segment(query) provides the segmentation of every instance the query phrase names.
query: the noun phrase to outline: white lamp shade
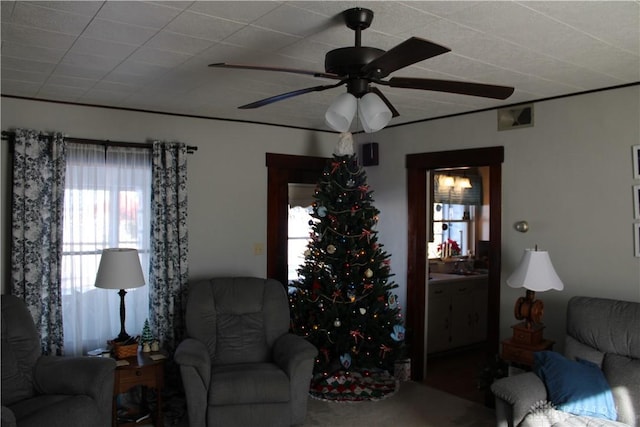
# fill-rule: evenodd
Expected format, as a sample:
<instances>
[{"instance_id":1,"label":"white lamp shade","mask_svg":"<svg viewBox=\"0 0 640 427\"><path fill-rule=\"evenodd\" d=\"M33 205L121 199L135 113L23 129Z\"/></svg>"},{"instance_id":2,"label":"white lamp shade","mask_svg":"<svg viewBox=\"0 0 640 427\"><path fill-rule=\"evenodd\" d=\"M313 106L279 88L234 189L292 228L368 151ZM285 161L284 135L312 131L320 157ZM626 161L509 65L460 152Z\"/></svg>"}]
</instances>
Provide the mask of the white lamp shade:
<instances>
[{"instance_id":1,"label":"white lamp shade","mask_svg":"<svg viewBox=\"0 0 640 427\"><path fill-rule=\"evenodd\" d=\"M339 132L347 132L349 129L357 108L357 100L354 95L346 92L334 99L325 114L325 120L328 126Z\"/></svg>"},{"instance_id":2,"label":"white lamp shade","mask_svg":"<svg viewBox=\"0 0 640 427\"><path fill-rule=\"evenodd\" d=\"M359 101L359 116L362 123L364 131L367 133L375 132L383 128L388 124L392 117L392 113L382 99L374 93L370 92L362 97Z\"/></svg>"},{"instance_id":3,"label":"white lamp shade","mask_svg":"<svg viewBox=\"0 0 640 427\"><path fill-rule=\"evenodd\" d=\"M126 248L112 248L103 250L98 270L96 277L95 286L99 288L112 289L127 289L140 287L145 285L144 277L137 250Z\"/></svg>"},{"instance_id":4,"label":"white lamp shade","mask_svg":"<svg viewBox=\"0 0 640 427\"><path fill-rule=\"evenodd\" d=\"M551 262L548 252L526 249L518 266L506 281L507 285L513 288L518 288L523 287L529 290L536 291L546 291L551 289L562 290L564 287Z\"/></svg>"}]
</instances>

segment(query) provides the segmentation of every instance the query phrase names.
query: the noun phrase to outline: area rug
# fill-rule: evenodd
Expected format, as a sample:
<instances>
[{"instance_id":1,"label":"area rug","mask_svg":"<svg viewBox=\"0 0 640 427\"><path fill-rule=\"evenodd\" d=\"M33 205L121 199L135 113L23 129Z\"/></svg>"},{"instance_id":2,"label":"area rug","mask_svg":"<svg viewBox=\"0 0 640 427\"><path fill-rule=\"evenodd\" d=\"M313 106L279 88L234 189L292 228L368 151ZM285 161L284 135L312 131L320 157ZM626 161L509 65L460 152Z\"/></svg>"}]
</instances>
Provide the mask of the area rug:
<instances>
[{"instance_id":1,"label":"area rug","mask_svg":"<svg viewBox=\"0 0 640 427\"><path fill-rule=\"evenodd\" d=\"M386 398L394 394L398 387L398 382L395 377L390 374L386 371L366 371L362 372L340 371L327 377L320 375L316 375L312 380L309 395L314 398L322 400L348 402L349 401L374 401Z\"/></svg>"},{"instance_id":2,"label":"area rug","mask_svg":"<svg viewBox=\"0 0 640 427\"><path fill-rule=\"evenodd\" d=\"M308 410L303 427L352 427L356 426L383 427L495 427L495 414L493 410L481 405L435 389L416 382L401 382L395 394L385 399L377 401L359 401L355 402L319 400L311 398L308 402Z\"/></svg>"}]
</instances>

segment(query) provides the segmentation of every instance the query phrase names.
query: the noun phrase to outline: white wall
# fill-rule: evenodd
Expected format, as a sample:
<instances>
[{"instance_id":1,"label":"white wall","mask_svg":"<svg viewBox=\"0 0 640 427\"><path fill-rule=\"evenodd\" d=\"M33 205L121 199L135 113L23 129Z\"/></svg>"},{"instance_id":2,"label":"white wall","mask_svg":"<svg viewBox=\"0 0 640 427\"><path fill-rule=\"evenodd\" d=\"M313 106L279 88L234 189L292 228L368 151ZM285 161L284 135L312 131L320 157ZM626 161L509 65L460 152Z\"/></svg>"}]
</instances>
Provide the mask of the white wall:
<instances>
[{"instance_id":1,"label":"white wall","mask_svg":"<svg viewBox=\"0 0 640 427\"><path fill-rule=\"evenodd\" d=\"M402 307L406 298L407 210L405 154L489 146L504 146L503 183L503 211L501 335L507 337L514 322L512 306L522 291L508 288L503 281L516 265L524 249L536 246L548 251L566 289L561 292L552 291L539 295L545 302L545 336L561 344L566 303L572 295L589 295L640 301L640 259L633 256L632 224L633 220L632 195L632 178L631 145L640 144L640 87L626 88L536 103L534 127L502 132L496 132L496 111L490 111L387 129L372 135L356 134L357 142L379 142L381 165L366 168L376 207L380 209L379 240L391 255L391 265ZM2 130L18 127L62 131L73 137L141 142L151 139L178 140L200 147L189 159L189 195L190 275L195 278L218 274L266 274L266 256L253 255L253 244L266 241L266 152L307 155L330 156L337 140L335 134L266 126L82 107L2 98ZM528 220L531 229L525 234L514 231L512 224L520 220ZM2 144L1 167L6 170L6 144ZM2 212L6 211L7 200L3 198Z\"/></svg>"},{"instance_id":2,"label":"white wall","mask_svg":"<svg viewBox=\"0 0 640 427\"><path fill-rule=\"evenodd\" d=\"M511 336L510 326L517 322L513 316L513 303L524 291L507 287L504 281L515 267L525 249L539 245L539 249L549 251L553 263L565 286L562 292L552 291L537 295L545 301L545 337L555 340L561 349L564 334L566 301L573 295L586 295L640 301L640 258L634 258L632 227L633 219L632 184L640 184L632 178L631 146L640 143L640 88L631 87L535 103L535 127L497 132L496 111L490 111L383 130L370 139L380 143L380 166L367 168L370 185L376 190L376 205L381 211L380 238L392 254L392 266L399 282L406 278L407 229L405 154L490 146L504 146L502 228L501 337ZM526 233L515 232L513 224L519 220L527 220L531 229Z\"/></svg>"},{"instance_id":3,"label":"white wall","mask_svg":"<svg viewBox=\"0 0 640 427\"><path fill-rule=\"evenodd\" d=\"M60 131L73 138L107 139L114 141L147 142L152 139L181 141L199 148L188 160L188 189L189 269L191 279L217 275L266 275L266 254L254 255L253 247L255 243L266 244L267 169L265 163L265 152L302 155L330 156L337 141L336 134L258 125L103 109L2 98L1 126L4 131L20 127L48 131ZM2 223L6 224L9 201L2 197ZM2 160L7 160L7 143L2 143ZM6 256L2 256L2 276L6 275ZM3 161L1 165L4 173L10 162ZM3 294L7 288L3 280Z\"/></svg>"}]
</instances>

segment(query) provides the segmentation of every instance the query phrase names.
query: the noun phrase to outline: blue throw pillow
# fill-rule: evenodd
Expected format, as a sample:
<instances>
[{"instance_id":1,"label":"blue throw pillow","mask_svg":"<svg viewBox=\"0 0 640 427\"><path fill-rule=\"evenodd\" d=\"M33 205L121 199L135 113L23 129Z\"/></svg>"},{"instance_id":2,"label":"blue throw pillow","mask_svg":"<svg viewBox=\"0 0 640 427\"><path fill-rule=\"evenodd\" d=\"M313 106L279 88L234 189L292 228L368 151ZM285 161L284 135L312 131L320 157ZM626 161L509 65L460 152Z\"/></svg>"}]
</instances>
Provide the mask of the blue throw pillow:
<instances>
[{"instance_id":1,"label":"blue throw pillow","mask_svg":"<svg viewBox=\"0 0 640 427\"><path fill-rule=\"evenodd\" d=\"M618 417L611 389L601 369L594 363L580 359L576 361L570 360L558 353L550 351L534 352L534 372L542 379L546 386L549 399L556 409L573 414L603 418L615 421Z\"/></svg>"}]
</instances>

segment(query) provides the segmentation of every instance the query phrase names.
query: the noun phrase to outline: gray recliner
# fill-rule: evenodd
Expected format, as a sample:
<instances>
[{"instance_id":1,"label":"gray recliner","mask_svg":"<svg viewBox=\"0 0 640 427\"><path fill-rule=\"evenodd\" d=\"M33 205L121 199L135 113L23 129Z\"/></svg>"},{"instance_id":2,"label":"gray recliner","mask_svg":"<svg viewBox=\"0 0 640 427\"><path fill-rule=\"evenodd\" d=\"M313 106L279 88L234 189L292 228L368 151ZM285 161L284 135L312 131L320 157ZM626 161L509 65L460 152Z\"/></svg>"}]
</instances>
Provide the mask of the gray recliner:
<instances>
[{"instance_id":1,"label":"gray recliner","mask_svg":"<svg viewBox=\"0 0 640 427\"><path fill-rule=\"evenodd\" d=\"M249 427L287 426L302 424L306 414L309 386L317 349L303 338L288 332L290 323L288 297L282 284L276 280L246 277L233 278L216 278L190 284L186 309L186 326L188 338L181 342L175 353L175 360L179 364L186 397L190 427L236 426Z\"/></svg>"},{"instance_id":2,"label":"gray recliner","mask_svg":"<svg viewBox=\"0 0 640 427\"><path fill-rule=\"evenodd\" d=\"M572 297L568 303L565 348L565 356L571 360L582 359L593 363L601 368L611 390L618 417L616 421L571 414L544 404L547 400L547 390L544 382L533 371L500 379L492 384L491 389L495 396L497 427L614 427L625 426L640 427L640 303L589 297Z\"/></svg>"},{"instance_id":3,"label":"gray recliner","mask_svg":"<svg viewBox=\"0 0 640 427\"><path fill-rule=\"evenodd\" d=\"M90 426L109 427L111 423L115 360L107 358L41 356L40 340L32 318L22 299L10 295L1 295L2 322L1 326L2 412L2 427L83 427Z\"/></svg>"}]
</instances>

